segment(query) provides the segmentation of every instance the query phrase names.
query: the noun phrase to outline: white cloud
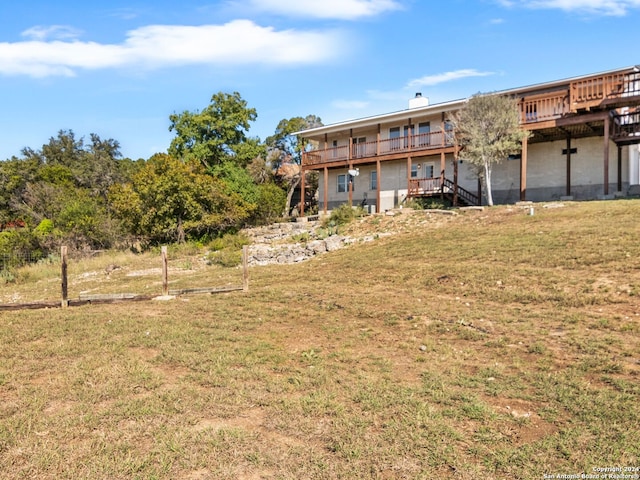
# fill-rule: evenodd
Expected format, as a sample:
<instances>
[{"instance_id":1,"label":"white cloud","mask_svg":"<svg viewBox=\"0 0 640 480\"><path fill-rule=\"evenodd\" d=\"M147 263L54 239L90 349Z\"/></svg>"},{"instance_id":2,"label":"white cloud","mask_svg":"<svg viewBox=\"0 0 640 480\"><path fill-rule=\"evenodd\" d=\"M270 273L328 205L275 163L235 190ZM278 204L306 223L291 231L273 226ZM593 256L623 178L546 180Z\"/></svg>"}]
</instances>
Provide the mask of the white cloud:
<instances>
[{"instance_id":1,"label":"white cloud","mask_svg":"<svg viewBox=\"0 0 640 480\"><path fill-rule=\"evenodd\" d=\"M487 76L494 74L491 72L481 72L474 69L463 69L459 70L426 76L420 78L411 80L407 85L407 88L410 88L426 86L432 86L448 82L465 78Z\"/></svg>"},{"instance_id":2,"label":"white cloud","mask_svg":"<svg viewBox=\"0 0 640 480\"><path fill-rule=\"evenodd\" d=\"M573 12L614 16L625 16L630 10L640 8L640 0L498 0L501 4L508 7L521 6L528 8L536 8L559 9Z\"/></svg>"},{"instance_id":3,"label":"white cloud","mask_svg":"<svg viewBox=\"0 0 640 480\"><path fill-rule=\"evenodd\" d=\"M129 32L121 44L101 44L95 42L44 40L53 31L40 27L26 31L24 35L35 40L11 43L0 43L0 74L40 77L57 75L72 76L82 69L127 68L160 68L168 66L195 64L222 65L295 65L325 62L344 50L345 40L342 33L335 31L320 31L276 30L270 27L262 27L248 20L236 20L223 25L184 26L157 25L142 27Z\"/></svg>"},{"instance_id":4,"label":"white cloud","mask_svg":"<svg viewBox=\"0 0 640 480\"><path fill-rule=\"evenodd\" d=\"M69 26L59 25L54 25L50 26L35 26L24 31L21 35L28 38L35 40L43 41L49 38L60 39L74 39L80 36L81 32Z\"/></svg>"},{"instance_id":5,"label":"white cloud","mask_svg":"<svg viewBox=\"0 0 640 480\"><path fill-rule=\"evenodd\" d=\"M294 0L249 0L248 4L243 4L253 9L291 16L296 16L350 20L378 15L390 11L402 9L402 4L395 0Z\"/></svg>"}]
</instances>

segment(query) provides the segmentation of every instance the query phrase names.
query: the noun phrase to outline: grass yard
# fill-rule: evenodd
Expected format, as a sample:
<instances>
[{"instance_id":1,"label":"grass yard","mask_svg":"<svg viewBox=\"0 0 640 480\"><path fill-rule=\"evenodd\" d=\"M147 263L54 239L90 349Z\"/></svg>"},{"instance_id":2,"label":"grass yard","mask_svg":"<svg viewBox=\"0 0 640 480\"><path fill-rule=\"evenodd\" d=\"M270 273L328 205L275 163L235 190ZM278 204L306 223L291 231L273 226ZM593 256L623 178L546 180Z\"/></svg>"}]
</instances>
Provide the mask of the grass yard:
<instances>
[{"instance_id":1,"label":"grass yard","mask_svg":"<svg viewBox=\"0 0 640 480\"><path fill-rule=\"evenodd\" d=\"M420 212L368 217L351 226L352 231L375 232L377 238L295 265L252 268L249 293L183 296L169 302L140 302L0 313L0 478L5 479L419 479L538 479L580 474L602 475L596 469L619 467L639 475L640 459L640 199L602 202L569 203L559 209L536 205L535 216L518 207L498 207L446 217ZM154 258L106 255L92 260L89 270L99 272L115 261L123 268L108 275L86 275L72 268L70 293L86 290L119 291L125 278L133 278L132 291L157 288L156 281L124 274L149 268ZM17 273L17 283L0 286L1 298L58 297L55 268L40 267ZM220 268L201 266L193 255L181 262L198 284L224 282L225 273ZM236 269L225 275L240 277Z\"/></svg>"}]
</instances>

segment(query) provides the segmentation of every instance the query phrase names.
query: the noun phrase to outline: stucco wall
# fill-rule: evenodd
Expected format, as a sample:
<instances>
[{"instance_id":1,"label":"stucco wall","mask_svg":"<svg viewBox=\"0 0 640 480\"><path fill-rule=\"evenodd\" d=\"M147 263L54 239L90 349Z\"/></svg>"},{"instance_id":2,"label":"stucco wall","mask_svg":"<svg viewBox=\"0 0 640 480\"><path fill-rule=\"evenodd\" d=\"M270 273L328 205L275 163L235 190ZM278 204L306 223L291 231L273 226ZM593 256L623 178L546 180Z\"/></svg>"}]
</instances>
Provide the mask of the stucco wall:
<instances>
[{"instance_id":1,"label":"stucco wall","mask_svg":"<svg viewBox=\"0 0 640 480\"><path fill-rule=\"evenodd\" d=\"M527 164L527 182L526 199L533 201L557 200L567 195L566 155L562 153L566 146L566 140L529 145ZM604 191L604 146L602 136L583 139L576 139L571 142L571 147L578 150L571 155L571 195L575 200L593 199L603 195ZM492 177L494 198L495 203L511 203L519 200L520 192L520 160L507 160L495 166ZM616 144L609 143L609 194L617 192L618 166L618 156ZM622 148L622 167L623 195L628 187L628 148Z\"/></svg>"},{"instance_id":2,"label":"stucco wall","mask_svg":"<svg viewBox=\"0 0 640 480\"><path fill-rule=\"evenodd\" d=\"M543 201L557 200L566 195L566 156L562 152L566 147L566 140L529 145L528 151L526 200ZM578 151L571 155L571 194L575 200L594 199L604 194L604 149L602 137L573 140L571 146ZM514 203L520 200L520 159L504 161L494 166L492 178L493 182L493 195L495 203ZM407 187L407 160L400 160L381 163L381 190L386 198L393 191L394 206L403 200ZM371 189L370 173L376 170L375 164L358 166L360 173L355 179L353 197L353 205L359 205L366 196L368 205L376 205L376 189ZM461 155L462 161L458 163L458 180L460 187L477 194L477 178L475 170ZM348 201L348 192L337 193L337 175L347 173L347 168L329 170L329 210ZM618 167L618 156L616 144L610 143L609 150L609 195L617 192ZM417 176L422 177L425 171L424 164L434 164L434 176L440 175L440 156L415 157L411 163L422 165ZM629 183L629 158L628 147L622 149L622 194L627 194ZM454 168L452 155L446 155L445 176L452 181ZM324 200L324 181L320 170L319 192L318 201L322 210Z\"/></svg>"}]
</instances>

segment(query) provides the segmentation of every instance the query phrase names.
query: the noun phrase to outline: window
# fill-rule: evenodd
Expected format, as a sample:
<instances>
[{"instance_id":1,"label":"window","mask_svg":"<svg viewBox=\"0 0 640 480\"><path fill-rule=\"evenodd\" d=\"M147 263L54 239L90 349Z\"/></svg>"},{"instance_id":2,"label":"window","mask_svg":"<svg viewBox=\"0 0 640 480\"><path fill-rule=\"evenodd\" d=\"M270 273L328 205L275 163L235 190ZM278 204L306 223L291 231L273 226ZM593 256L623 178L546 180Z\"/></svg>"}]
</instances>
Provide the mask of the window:
<instances>
[{"instance_id":1,"label":"window","mask_svg":"<svg viewBox=\"0 0 640 480\"><path fill-rule=\"evenodd\" d=\"M347 174L341 174L337 176L337 193L343 193L348 192L349 182L351 182L351 187L352 191L355 191L355 186L354 177Z\"/></svg>"},{"instance_id":2,"label":"window","mask_svg":"<svg viewBox=\"0 0 640 480\"><path fill-rule=\"evenodd\" d=\"M338 145L338 141L337 140L333 140L332 143L332 148L331 152L332 158L337 158Z\"/></svg>"},{"instance_id":3,"label":"window","mask_svg":"<svg viewBox=\"0 0 640 480\"><path fill-rule=\"evenodd\" d=\"M418 177L418 173L419 165L417 164L412 164L411 167L411 178L416 178Z\"/></svg>"},{"instance_id":4,"label":"window","mask_svg":"<svg viewBox=\"0 0 640 480\"><path fill-rule=\"evenodd\" d=\"M356 157L360 157L365 156L366 150L366 137L361 137L359 138L354 138L353 141L353 156Z\"/></svg>"},{"instance_id":5,"label":"window","mask_svg":"<svg viewBox=\"0 0 640 480\"><path fill-rule=\"evenodd\" d=\"M418 140L417 142L418 146L425 146L429 145L430 141L430 122L423 122L418 124Z\"/></svg>"},{"instance_id":6,"label":"window","mask_svg":"<svg viewBox=\"0 0 640 480\"><path fill-rule=\"evenodd\" d=\"M408 147L409 143L408 139L409 137L410 132L412 136L415 134L414 125L410 125L408 126L404 126L403 132L404 138L404 148Z\"/></svg>"},{"instance_id":7,"label":"window","mask_svg":"<svg viewBox=\"0 0 640 480\"><path fill-rule=\"evenodd\" d=\"M372 171L370 174L370 190L377 190L377 171Z\"/></svg>"},{"instance_id":8,"label":"window","mask_svg":"<svg viewBox=\"0 0 640 480\"><path fill-rule=\"evenodd\" d=\"M432 164L424 164L424 178L434 178L434 165Z\"/></svg>"},{"instance_id":9,"label":"window","mask_svg":"<svg viewBox=\"0 0 640 480\"><path fill-rule=\"evenodd\" d=\"M389 131L390 147L392 150L396 150L400 148L400 127L392 127Z\"/></svg>"},{"instance_id":10,"label":"window","mask_svg":"<svg viewBox=\"0 0 640 480\"><path fill-rule=\"evenodd\" d=\"M453 133L454 127L452 122L450 121L445 121L444 128L445 126L445 139L446 145L452 145L454 142L454 137Z\"/></svg>"},{"instance_id":11,"label":"window","mask_svg":"<svg viewBox=\"0 0 640 480\"><path fill-rule=\"evenodd\" d=\"M347 180L348 175L346 174L341 174L337 176L337 192L340 193L344 193L348 191L348 187Z\"/></svg>"}]
</instances>

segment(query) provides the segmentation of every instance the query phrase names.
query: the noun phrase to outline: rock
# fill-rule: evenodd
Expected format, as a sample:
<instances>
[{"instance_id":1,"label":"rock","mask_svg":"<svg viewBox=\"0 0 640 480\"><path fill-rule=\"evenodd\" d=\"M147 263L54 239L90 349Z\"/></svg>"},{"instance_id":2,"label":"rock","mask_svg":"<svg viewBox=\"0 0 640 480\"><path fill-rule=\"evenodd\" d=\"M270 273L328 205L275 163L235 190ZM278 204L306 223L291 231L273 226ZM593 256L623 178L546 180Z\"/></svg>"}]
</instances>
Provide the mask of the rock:
<instances>
[{"instance_id":1,"label":"rock","mask_svg":"<svg viewBox=\"0 0 640 480\"><path fill-rule=\"evenodd\" d=\"M336 236L331 236L326 239L325 238L326 249L329 253L336 250L342 247L343 240L343 236L334 235Z\"/></svg>"},{"instance_id":2,"label":"rock","mask_svg":"<svg viewBox=\"0 0 640 480\"><path fill-rule=\"evenodd\" d=\"M307 245L307 250L311 252L313 252L314 255L317 254L323 253L327 251L327 246L325 240L316 240L309 242Z\"/></svg>"}]
</instances>

